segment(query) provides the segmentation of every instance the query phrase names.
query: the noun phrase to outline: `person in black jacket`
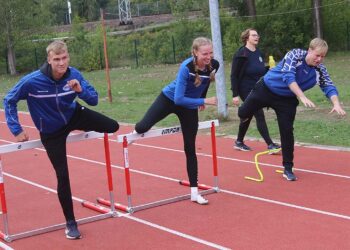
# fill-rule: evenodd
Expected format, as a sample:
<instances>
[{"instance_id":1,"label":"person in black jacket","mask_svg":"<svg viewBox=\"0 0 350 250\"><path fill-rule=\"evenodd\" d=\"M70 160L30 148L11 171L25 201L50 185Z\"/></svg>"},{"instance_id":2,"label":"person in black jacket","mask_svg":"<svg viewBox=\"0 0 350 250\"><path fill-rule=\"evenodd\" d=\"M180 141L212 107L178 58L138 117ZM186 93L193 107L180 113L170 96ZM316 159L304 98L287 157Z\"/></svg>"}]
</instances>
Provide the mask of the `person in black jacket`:
<instances>
[{"instance_id":1,"label":"person in black jacket","mask_svg":"<svg viewBox=\"0 0 350 250\"><path fill-rule=\"evenodd\" d=\"M266 73L267 69L264 62L262 53L257 47L260 37L255 29L249 28L242 32L241 39L244 45L236 52L233 58L231 72L231 88L233 96L233 103L236 107L240 104L239 97L243 102L247 97L257 81ZM281 148L277 144L272 141L270 137L263 110L261 109L254 113L258 130L268 146L268 150ZM244 138L249 127L251 119L248 121L240 122L238 134L235 143L234 148L243 151L251 151L251 148L244 143Z\"/></svg>"}]
</instances>

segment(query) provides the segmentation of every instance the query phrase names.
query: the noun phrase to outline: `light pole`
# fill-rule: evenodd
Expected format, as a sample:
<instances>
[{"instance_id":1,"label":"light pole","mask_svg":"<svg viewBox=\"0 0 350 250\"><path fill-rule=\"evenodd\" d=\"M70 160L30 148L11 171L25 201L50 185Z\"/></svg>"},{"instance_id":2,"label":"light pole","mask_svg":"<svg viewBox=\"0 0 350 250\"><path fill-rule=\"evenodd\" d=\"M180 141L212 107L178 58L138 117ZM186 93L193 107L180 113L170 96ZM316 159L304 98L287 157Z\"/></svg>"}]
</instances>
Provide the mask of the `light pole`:
<instances>
[{"instance_id":1,"label":"light pole","mask_svg":"<svg viewBox=\"0 0 350 250\"><path fill-rule=\"evenodd\" d=\"M215 78L216 78L216 91L218 103L217 102L219 116L222 118L228 118L228 106L226 98L226 87L225 82L224 65L222 49L222 45L220 25L219 14L219 5L218 0L209 0L210 17L212 38L213 42L214 56L219 62L220 66Z\"/></svg>"},{"instance_id":2,"label":"light pole","mask_svg":"<svg viewBox=\"0 0 350 250\"><path fill-rule=\"evenodd\" d=\"M67 0L68 12L68 24L71 24L71 12L72 14L71 9L71 2L68 0Z\"/></svg>"}]
</instances>

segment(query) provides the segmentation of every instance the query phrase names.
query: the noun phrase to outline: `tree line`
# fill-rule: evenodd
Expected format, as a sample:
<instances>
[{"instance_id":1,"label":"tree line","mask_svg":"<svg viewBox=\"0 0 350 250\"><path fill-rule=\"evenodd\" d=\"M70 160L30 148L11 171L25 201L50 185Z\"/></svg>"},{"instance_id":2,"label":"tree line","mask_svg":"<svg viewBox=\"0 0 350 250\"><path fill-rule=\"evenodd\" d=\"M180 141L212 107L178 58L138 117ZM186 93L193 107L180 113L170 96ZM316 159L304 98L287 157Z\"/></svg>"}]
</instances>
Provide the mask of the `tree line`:
<instances>
[{"instance_id":1,"label":"tree line","mask_svg":"<svg viewBox=\"0 0 350 250\"><path fill-rule=\"evenodd\" d=\"M326 0L219 0L220 16L224 54L225 59L230 60L234 52L241 44L239 38L241 32L248 27L253 27L257 29L261 36L260 48L264 51L278 58L288 50L294 47L306 47L310 39L316 36L325 38L329 44L331 50L350 50L350 2L346 0L342 1ZM95 61L101 57L101 49L102 41L100 29L90 32L83 29L81 24L88 21L99 20L101 8L117 13L118 0L72 0L73 27L70 32L58 33L53 31L53 27L65 23L67 12L67 0L0 0L1 7L0 32L0 66L6 64L9 74L15 74L20 71L29 70L28 64L33 64L33 60L27 57L28 50L35 51L35 58L39 58L49 40L56 37L69 37L74 39L68 42L76 49L77 57L90 63L88 70L98 69L102 65L97 65ZM210 25L208 1L198 0L172 0L168 1L140 0L130 0L131 4L150 3L160 2L168 5L172 14L176 17L177 21L166 27L155 28L147 31L135 32L129 35L120 37L108 37L110 46L115 47L113 52L110 48L109 53L116 54L115 50L121 53L114 58L122 60L126 52L115 43L130 45L130 55L135 52L135 45L139 44L139 55L146 62L162 63L169 52L173 54L172 47L176 43L176 60L180 60L188 54L190 44L194 37L200 35L210 36ZM194 20L188 18L188 12L199 9L201 14ZM146 51L150 47L155 51ZM80 48L86 48L85 52Z\"/></svg>"}]
</instances>

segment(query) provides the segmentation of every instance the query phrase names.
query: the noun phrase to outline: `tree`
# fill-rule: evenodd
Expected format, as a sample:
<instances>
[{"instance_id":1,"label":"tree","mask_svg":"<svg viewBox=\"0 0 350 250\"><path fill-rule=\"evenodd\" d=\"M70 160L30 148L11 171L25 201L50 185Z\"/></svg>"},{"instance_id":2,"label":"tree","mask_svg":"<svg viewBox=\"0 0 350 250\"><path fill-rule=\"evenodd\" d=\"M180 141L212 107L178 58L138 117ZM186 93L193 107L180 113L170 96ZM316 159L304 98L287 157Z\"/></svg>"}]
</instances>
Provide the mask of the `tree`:
<instances>
[{"instance_id":1,"label":"tree","mask_svg":"<svg viewBox=\"0 0 350 250\"><path fill-rule=\"evenodd\" d=\"M248 15L253 17L256 18L256 11L255 0L247 0L246 2L248 13Z\"/></svg>"},{"instance_id":2,"label":"tree","mask_svg":"<svg viewBox=\"0 0 350 250\"><path fill-rule=\"evenodd\" d=\"M12 75L16 74L16 60L15 49L16 45L24 40L27 40L30 35L32 34L45 24L48 24L42 20L48 20L47 12L41 9L42 5L40 0L0 0L0 5L2 6L0 9L0 29L2 35L0 39L2 39L7 51L8 65L10 74Z\"/></svg>"},{"instance_id":3,"label":"tree","mask_svg":"<svg viewBox=\"0 0 350 250\"><path fill-rule=\"evenodd\" d=\"M78 15L79 17L84 19L88 21L94 21L99 20L100 14L100 8L104 9L108 4L110 0L76 0L71 2L72 4L72 12L77 12L72 14L75 16Z\"/></svg>"},{"instance_id":4,"label":"tree","mask_svg":"<svg viewBox=\"0 0 350 250\"><path fill-rule=\"evenodd\" d=\"M319 0L312 0L313 10L313 24L314 36L322 38L323 36L323 31L321 13L321 9L320 7L322 3L321 2L323 1Z\"/></svg>"}]
</instances>

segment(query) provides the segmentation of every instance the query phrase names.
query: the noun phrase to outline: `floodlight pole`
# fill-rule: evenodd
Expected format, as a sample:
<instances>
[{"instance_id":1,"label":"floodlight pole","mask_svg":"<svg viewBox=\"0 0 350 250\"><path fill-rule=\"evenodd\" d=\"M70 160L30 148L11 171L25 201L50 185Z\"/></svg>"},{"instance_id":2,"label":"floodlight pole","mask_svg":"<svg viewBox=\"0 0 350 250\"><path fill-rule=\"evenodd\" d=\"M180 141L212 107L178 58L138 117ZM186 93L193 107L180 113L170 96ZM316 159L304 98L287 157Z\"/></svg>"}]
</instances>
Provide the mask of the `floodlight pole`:
<instances>
[{"instance_id":1,"label":"floodlight pole","mask_svg":"<svg viewBox=\"0 0 350 250\"><path fill-rule=\"evenodd\" d=\"M228 118L228 106L226 98L226 89L225 80L224 65L222 49L222 45L220 25L219 14L219 5L218 0L209 0L210 19L211 23L211 31L213 44L214 54L215 59L219 60L220 65L219 69L215 76L216 80L216 91L218 102L217 104L219 116L223 118Z\"/></svg>"},{"instance_id":2,"label":"floodlight pole","mask_svg":"<svg viewBox=\"0 0 350 250\"><path fill-rule=\"evenodd\" d=\"M68 12L68 24L71 24L71 15L72 11L71 10L71 2L68 0L67 0Z\"/></svg>"}]
</instances>

